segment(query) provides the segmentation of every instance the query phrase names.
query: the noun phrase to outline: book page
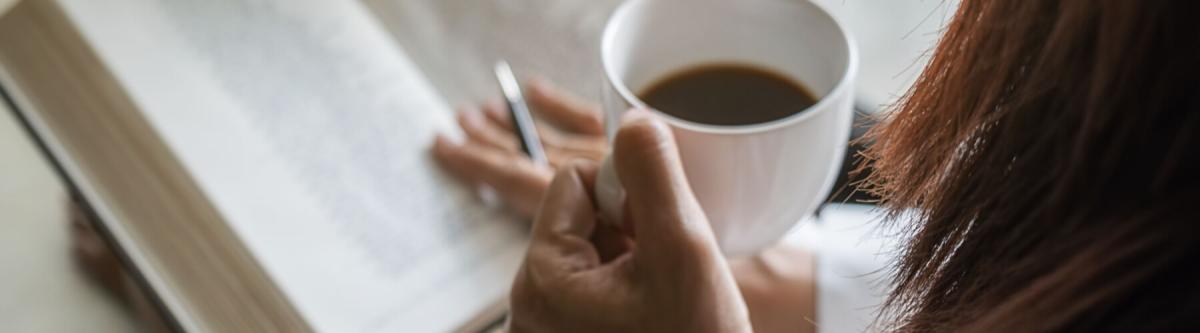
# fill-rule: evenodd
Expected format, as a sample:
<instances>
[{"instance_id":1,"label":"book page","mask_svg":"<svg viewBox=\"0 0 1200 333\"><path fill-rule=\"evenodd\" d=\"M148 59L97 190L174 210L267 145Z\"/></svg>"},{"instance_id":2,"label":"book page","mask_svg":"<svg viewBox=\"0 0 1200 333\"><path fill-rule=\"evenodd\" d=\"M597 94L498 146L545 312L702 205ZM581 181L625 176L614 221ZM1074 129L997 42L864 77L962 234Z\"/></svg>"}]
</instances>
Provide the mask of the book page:
<instances>
[{"instance_id":1,"label":"book page","mask_svg":"<svg viewBox=\"0 0 1200 333\"><path fill-rule=\"evenodd\" d=\"M467 189L438 170L426 151L435 131L455 132L453 114L404 52L357 2L311 0L221 0L199 1L149 0L61 0L62 6L141 110L254 255L315 329L322 331L445 331L454 329L505 296L524 249L523 225L502 213L482 206Z\"/></svg>"},{"instance_id":2,"label":"book page","mask_svg":"<svg viewBox=\"0 0 1200 333\"><path fill-rule=\"evenodd\" d=\"M563 88L592 101L598 101L605 86L600 59L600 35L610 14L622 0L522 0L498 1L447 0L362 0L399 44L409 48L408 54L448 101L455 103L476 102L493 95L489 70L498 58L506 59L519 77L535 75L544 76Z\"/></svg>"}]
</instances>

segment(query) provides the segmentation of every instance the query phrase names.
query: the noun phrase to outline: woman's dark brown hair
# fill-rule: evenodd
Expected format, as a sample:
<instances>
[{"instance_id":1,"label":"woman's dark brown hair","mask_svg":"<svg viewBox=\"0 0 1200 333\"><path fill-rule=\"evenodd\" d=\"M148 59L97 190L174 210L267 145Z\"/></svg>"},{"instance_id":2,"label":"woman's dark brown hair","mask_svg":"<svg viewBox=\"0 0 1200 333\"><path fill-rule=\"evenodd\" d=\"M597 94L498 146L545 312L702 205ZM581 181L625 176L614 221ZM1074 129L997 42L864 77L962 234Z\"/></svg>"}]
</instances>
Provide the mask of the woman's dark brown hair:
<instances>
[{"instance_id":1,"label":"woman's dark brown hair","mask_svg":"<svg viewBox=\"0 0 1200 333\"><path fill-rule=\"evenodd\" d=\"M866 152L867 189L881 196L895 219L917 221L902 228L911 239L896 266L894 288L882 316L898 331L988 331L992 332L1200 330L1200 104L1200 13L1194 0L963 0L922 76L896 110L867 136L875 142Z\"/></svg>"}]
</instances>

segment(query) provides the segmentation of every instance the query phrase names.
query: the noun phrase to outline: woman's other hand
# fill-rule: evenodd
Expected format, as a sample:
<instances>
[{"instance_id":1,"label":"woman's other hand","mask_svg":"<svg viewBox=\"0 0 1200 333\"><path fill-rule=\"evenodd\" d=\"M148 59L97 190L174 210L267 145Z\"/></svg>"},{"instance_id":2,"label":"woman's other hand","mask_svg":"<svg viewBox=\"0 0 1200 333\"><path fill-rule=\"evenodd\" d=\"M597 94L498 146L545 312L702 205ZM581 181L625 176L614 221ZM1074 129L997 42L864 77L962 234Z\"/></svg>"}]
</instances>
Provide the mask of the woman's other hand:
<instances>
[{"instance_id":1,"label":"woman's other hand","mask_svg":"<svg viewBox=\"0 0 1200 333\"><path fill-rule=\"evenodd\" d=\"M532 79L527 84L527 96L532 110L545 122L536 125L550 164L546 166L534 164L521 150L506 106L498 100L487 103L480 109L470 105L459 109L457 121L468 139L460 143L453 142L441 135L437 136L433 149L434 156L444 168L473 186L486 185L496 190L505 202L525 217L532 217L554 174L554 169L573 159L600 160L608 150L602 115L598 106L587 102L540 79Z\"/></svg>"},{"instance_id":2,"label":"woman's other hand","mask_svg":"<svg viewBox=\"0 0 1200 333\"><path fill-rule=\"evenodd\" d=\"M596 163L584 161L561 167L550 188L535 220L527 256L514 282L511 294L511 330L521 332L529 331L750 332L751 328L747 310L733 277L717 246L705 216L689 188L671 132L666 125L647 112L631 112L626 115L614 145L616 168L627 194L626 225L632 226L632 238L598 222L592 193Z\"/></svg>"},{"instance_id":3,"label":"woman's other hand","mask_svg":"<svg viewBox=\"0 0 1200 333\"><path fill-rule=\"evenodd\" d=\"M810 251L792 244L780 243L754 256L729 260L732 272L750 312L752 323L756 332L765 333L779 332L802 333L816 332L816 307L815 258Z\"/></svg>"}]
</instances>

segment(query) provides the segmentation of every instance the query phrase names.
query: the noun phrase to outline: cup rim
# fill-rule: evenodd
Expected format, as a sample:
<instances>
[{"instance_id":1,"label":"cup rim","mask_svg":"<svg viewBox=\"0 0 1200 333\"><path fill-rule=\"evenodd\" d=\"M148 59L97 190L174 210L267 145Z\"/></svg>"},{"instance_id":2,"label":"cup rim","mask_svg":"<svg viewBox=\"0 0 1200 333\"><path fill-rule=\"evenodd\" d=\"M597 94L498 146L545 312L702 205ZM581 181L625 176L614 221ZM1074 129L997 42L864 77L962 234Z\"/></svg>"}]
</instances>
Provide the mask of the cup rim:
<instances>
[{"instance_id":1,"label":"cup rim","mask_svg":"<svg viewBox=\"0 0 1200 333\"><path fill-rule=\"evenodd\" d=\"M619 94L621 98L638 108L650 110L674 126L696 132L715 134L744 134L764 132L797 123L815 116L825 109L833 109L828 105L835 102L833 96L839 95L852 88L852 82L858 70L858 49L853 37L842 22L821 6L810 2L808 4L817 8L821 14L833 23L847 49L848 63L834 88L820 98L818 102L800 111L785 117L765 122L739 125L720 125L706 124L679 118L649 107L642 101L622 82L618 82L616 72L608 58L616 37L616 22L624 17L633 5L646 0L629 0L621 4L607 20L601 38L601 53L600 58L607 84Z\"/></svg>"}]
</instances>

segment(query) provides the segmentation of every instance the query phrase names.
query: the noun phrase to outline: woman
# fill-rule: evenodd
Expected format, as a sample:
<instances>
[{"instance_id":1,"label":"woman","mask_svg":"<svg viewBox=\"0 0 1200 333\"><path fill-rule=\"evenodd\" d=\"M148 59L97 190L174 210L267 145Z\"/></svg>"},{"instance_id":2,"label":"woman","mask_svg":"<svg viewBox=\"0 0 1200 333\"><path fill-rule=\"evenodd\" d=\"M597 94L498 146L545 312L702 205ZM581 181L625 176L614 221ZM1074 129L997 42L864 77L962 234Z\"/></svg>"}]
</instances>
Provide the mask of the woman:
<instances>
[{"instance_id":1,"label":"woman","mask_svg":"<svg viewBox=\"0 0 1200 333\"><path fill-rule=\"evenodd\" d=\"M1200 229L1200 212L1191 206L1200 193L1200 29L1191 21L1200 16L1196 3L1187 1L1038 1L964 0L916 86L868 136L873 142L860 169L868 174L867 189L881 196L894 221L902 211L917 222L902 228L908 240L893 271L892 289L878 327L902 331L1138 331L1195 330L1200 328ZM523 160L497 106L464 112L460 122L469 139L461 144L438 139L433 152L446 167L470 181L490 184L519 211L535 218L528 255L512 289L512 329L523 331L729 331L814 329L800 319L813 313L811 259L805 251L773 249L746 263L727 265L686 182L670 131L649 112L632 112L624 118L613 146L621 181L628 191L628 218L635 231L629 236L596 225L590 188L597 158L605 151L597 110L536 81L529 100L560 131L542 130L558 174ZM795 268L780 266L780 257L792 257Z\"/></svg>"}]
</instances>

